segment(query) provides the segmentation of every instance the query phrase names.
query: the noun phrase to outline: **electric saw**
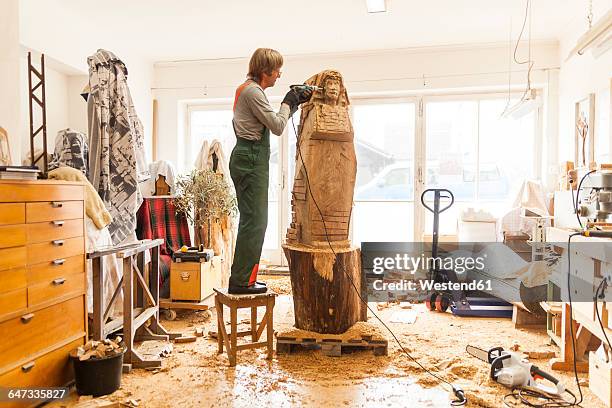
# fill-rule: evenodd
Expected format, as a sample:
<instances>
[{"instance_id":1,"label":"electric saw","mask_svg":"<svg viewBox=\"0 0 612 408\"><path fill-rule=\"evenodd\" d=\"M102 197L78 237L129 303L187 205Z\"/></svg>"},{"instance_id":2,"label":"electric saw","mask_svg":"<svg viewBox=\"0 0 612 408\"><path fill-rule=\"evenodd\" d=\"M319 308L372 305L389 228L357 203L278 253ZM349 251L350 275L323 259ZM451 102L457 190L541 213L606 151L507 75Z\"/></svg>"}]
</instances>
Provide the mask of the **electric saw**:
<instances>
[{"instance_id":1,"label":"electric saw","mask_svg":"<svg viewBox=\"0 0 612 408\"><path fill-rule=\"evenodd\" d=\"M495 347L487 351L474 346L468 345L465 350L471 355L491 365L490 373L490 377L497 382L511 389L523 387L528 387L537 389L546 393L559 396L565 392L565 387L559 380L530 363L524 359L522 353L506 351L501 347ZM544 379L552 383L554 386L547 386L536 381L538 379Z\"/></svg>"}]
</instances>

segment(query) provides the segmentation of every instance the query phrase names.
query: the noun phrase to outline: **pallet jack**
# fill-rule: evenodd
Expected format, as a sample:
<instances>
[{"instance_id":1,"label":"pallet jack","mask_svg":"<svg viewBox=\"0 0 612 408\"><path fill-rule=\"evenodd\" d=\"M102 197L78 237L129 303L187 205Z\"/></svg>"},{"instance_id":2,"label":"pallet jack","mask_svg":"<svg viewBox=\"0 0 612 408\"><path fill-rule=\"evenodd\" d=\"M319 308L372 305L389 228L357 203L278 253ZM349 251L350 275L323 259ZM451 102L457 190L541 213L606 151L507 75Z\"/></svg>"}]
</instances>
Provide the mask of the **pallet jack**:
<instances>
[{"instance_id":1,"label":"pallet jack","mask_svg":"<svg viewBox=\"0 0 612 408\"><path fill-rule=\"evenodd\" d=\"M468 292L461 290L451 290L453 291L433 292L428 294L425 302L428 309L432 311L444 312L450 307L453 314L459 316L484 317L504 317L511 318L513 310L512 304L493 296L478 291ZM440 214L450 208L454 203L454 196L449 189L432 188L424 190L421 196L421 204L433 214L432 251L432 258L437 260L439 252L439 222ZM460 282L455 271L436 268L436 262L432 262L427 277L435 283L449 283ZM433 193L433 209L427 204L425 198L428 193ZM441 199L451 200L446 206L441 207Z\"/></svg>"}]
</instances>

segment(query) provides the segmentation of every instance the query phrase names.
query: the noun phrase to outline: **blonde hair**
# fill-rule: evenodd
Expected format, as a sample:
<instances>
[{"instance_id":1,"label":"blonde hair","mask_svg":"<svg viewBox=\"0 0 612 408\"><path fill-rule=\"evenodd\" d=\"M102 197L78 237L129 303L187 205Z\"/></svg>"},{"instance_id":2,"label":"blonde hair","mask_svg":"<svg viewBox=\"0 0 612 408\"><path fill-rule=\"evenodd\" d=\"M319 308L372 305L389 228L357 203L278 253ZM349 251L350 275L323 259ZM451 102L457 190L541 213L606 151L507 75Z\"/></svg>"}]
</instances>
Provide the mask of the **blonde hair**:
<instances>
[{"instance_id":1,"label":"blonde hair","mask_svg":"<svg viewBox=\"0 0 612 408\"><path fill-rule=\"evenodd\" d=\"M248 77L260 79L263 73L270 75L273 71L281 68L283 64L283 57L278 51L268 48L258 48L253 54L250 59Z\"/></svg>"}]
</instances>

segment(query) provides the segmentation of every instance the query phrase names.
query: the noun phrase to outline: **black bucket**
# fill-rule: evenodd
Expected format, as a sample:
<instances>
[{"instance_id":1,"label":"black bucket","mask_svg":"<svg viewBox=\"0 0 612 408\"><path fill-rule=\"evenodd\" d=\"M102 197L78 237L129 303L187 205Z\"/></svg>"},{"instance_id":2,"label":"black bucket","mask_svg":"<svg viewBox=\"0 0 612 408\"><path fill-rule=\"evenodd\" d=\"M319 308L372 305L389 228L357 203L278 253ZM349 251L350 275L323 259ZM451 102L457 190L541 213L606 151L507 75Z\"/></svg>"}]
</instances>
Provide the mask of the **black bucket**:
<instances>
[{"instance_id":1,"label":"black bucket","mask_svg":"<svg viewBox=\"0 0 612 408\"><path fill-rule=\"evenodd\" d=\"M72 361L75 375L76 390L79 395L91 395L95 397L111 394L119 388L121 383L124 350L114 355L98 359L91 358L87 360L81 361L72 352L70 356Z\"/></svg>"}]
</instances>

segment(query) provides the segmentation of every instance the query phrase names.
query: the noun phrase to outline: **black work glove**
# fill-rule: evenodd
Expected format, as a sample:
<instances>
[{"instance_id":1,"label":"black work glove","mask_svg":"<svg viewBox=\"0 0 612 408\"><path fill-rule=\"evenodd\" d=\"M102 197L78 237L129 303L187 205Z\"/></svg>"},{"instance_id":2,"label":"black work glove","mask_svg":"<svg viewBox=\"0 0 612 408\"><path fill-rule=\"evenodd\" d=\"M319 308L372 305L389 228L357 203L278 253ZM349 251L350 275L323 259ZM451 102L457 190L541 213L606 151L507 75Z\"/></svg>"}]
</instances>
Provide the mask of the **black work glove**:
<instances>
[{"instance_id":1,"label":"black work glove","mask_svg":"<svg viewBox=\"0 0 612 408\"><path fill-rule=\"evenodd\" d=\"M304 90L295 91L298 93L298 104L301 104L306 102L309 101L312 96L312 90L308 89L304 89Z\"/></svg>"},{"instance_id":2,"label":"black work glove","mask_svg":"<svg viewBox=\"0 0 612 408\"><path fill-rule=\"evenodd\" d=\"M287 104L290 108L291 114L295 113L299 105L310 100L312 95L312 91L308 90L302 90L290 89L285 96L282 102Z\"/></svg>"},{"instance_id":3,"label":"black work glove","mask_svg":"<svg viewBox=\"0 0 612 408\"><path fill-rule=\"evenodd\" d=\"M299 95L297 91L293 89L290 89L285 96L282 102L288 105L290 109L290 115L292 115L296 112L300 102L299 101Z\"/></svg>"}]
</instances>

